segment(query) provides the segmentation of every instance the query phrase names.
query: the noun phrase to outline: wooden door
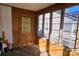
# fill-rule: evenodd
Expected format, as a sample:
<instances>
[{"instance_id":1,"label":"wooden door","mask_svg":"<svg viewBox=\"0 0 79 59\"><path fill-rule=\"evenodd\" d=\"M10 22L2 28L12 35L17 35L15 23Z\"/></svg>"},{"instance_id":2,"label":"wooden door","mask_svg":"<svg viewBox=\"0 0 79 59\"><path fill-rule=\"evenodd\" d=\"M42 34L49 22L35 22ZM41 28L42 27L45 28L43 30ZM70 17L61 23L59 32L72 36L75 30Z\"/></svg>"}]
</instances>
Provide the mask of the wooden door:
<instances>
[{"instance_id":1,"label":"wooden door","mask_svg":"<svg viewBox=\"0 0 79 59\"><path fill-rule=\"evenodd\" d=\"M19 40L20 38L19 42L19 46L24 46L28 44L31 44L33 40L32 39L32 29L31 25L32 21L31 23L31 17L23 16L19 19L21 19L20 25L19 30L20 28L19 35Z\"/></svg>"}]
</instances>

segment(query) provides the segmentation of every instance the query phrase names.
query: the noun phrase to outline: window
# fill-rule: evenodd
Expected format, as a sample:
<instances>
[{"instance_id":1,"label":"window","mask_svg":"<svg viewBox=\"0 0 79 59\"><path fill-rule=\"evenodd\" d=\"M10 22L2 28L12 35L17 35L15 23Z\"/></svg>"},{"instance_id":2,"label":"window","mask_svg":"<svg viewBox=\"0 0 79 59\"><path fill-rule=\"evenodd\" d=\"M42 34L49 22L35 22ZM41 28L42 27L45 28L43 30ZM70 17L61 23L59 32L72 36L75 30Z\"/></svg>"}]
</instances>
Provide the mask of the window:
<instances>
[{"instance_id":1,"label":"window","mask_svg":"<svg viewBox=\"0 0 79 59\"><path fill-rule=\"evenodd\" d=\"M60 26L61 14L61 10L57 10L57 11L52 12L52 33L50 35L50 40L56 43L58 43L59 36Z\"/></svg>"},{"instance_id":2,"label":"window","mask_svg":"<svg viewBox=\"0 0 79 59\"><path fill-rule=\"evenodd\" d=\"M22 17L22 32L31 32L31 18L27 17Z\"/></svg>"},{"instance_id":3,"label":"window","mask_svg":"<svg viewBox=\"0 0 79 59\"><path fill-rule=\"evenodd\" d=\"M62 43L65 47L66 46L70 48L74 48L76 38L77 24L78 21L77 16L79 14L77 14L79 11L79 5L77 6L75 6L68 8L65 9L64 17L64 21L63 32L63 36Z\"/></svg>"},{"instance_id":4,"label":"window","mask_svg":"<svg viewBox=\"0 0 79 59\"><path fill-rule=\"evenodd\" d=\"M39 15L38 18L38 30L37 35L41 37L43 36L42 29L43 25L42 27L43 23L43 15Z\"/></svg>"},{"instance_id":5,"label":"window","mask_svg":"<svg viewBox=\"0 0 79 59\"><path fill-rule=\"evenodd\" d=\"M44 37L48 39L49 35L49 31L50 19L50 13L46 13L44 19Z\"/></svg>"}]
</instances>

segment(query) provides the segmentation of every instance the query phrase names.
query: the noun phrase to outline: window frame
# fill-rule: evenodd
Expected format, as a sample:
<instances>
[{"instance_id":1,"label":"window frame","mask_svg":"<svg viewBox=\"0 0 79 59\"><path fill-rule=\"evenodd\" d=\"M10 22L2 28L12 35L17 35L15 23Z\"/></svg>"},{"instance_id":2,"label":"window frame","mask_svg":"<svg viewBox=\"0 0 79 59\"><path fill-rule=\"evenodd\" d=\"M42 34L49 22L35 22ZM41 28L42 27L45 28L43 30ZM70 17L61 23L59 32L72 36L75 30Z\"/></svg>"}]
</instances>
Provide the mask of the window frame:
<instances>
[{"instance_id":1,"label":"window frame","mask_svg":"<svg viewBox=\"0 0 79 59\"><path fill-rule=\"evenodd\" d=\"M57 10L60 10L61 9L61 19L60 19L60 32L59 32L59 39L61 36L63 32L63 28L64 26L63 25L64 25L64 16L63 17L66 8L72 7L77 5L73 5L68 7L65 7L65 8L61 8ZM51 26L51 22L52 20L51 19L52 19L52 16L51 16L52 14L51 13L55 11L47 12L50 13L51 15L50 15L50 27L49 27L49 37L50 37L51 32L53 31L51 30L52 26ZM76 40L77 40L77 33L76 33L75 45L74 46L76 46ZM44 19L43 19L43 30L42 31L44 32ZM44 18L45 15L44 15L45 13L43 13L43 18ZM61 30L62 30L62 33L61 33ZM79 22L78 23L79 24ZM74 48L74 49L76 49ZM56 10L55 10L56 11ZM62 25L62 26L61 26ZM78 25L77 25L78 26ZM78 28L77 29L78 29ZM73 34L72 34L73 35ZM50 40L50 39L49 39ZM59 43L58 43L59 44Z\"/></svg>"},{"instance_id":2,"label":"window frame","mask_svg":"<svg viewBox=\"0 0 79 59\"><path fill-rule=\"evenodd\" d=\"M51 15L49 11L48 13L44 13L44 22L43 26L44 25L43 30L44 32L43 31L44 39L45 37L48 41L49 37L50 27L50 17ZM48 25L49 23L48 27L48 31L45 32L45 20L47 20L47 18L49 22ZM45 19L45 14L49 14L49 18L46 17ZM48 34L46 34L44 33L48 32Z\"/></svg>"},{"instance_id":3,"label":"window frame","mask_svg":"<svg viewBox=\"0 0 79 59\"><path fill-rule=\"evenodd\" d=\"M51 26L51 30L50 37L51 37L53 31L56 32L56 30L59 34L57 36L58 40L57 38L57 44L59 44L60 31L61 23L61 13L60 16L54 17L53 14L54 12L59 11L60 11L60 14L62 10L60 9L58 10L57 10L50 12L52 13L52 17L51 15L52 19L51 24L52 22ZM57 25L59 24L59 29L57 29L57 30L52 28L54 23L54 25L58 24ZM53 20L56 20L54 18L58 19L56 18L59 18L59 22L57 23L53 22ZM52 42L51 38L50 39ZM55 41L54 43L56 43ZM56 38L55 37L55 39L56 39Z\"/></svg>"},{"instance_id":4,"label":"window frame","mask_svg":"<svg viewBox=\"0 0 79 59\"><path fill-rule=\"evenodd\" d=\"M43 37L43 17L44 15L43 14L39 14L41 15L38 15L38 20L37 24L38 22L37 33L38 38L39 37ZM42 15L42 20L41 18L42 22L41 24L42 26L41 30L42 32L40 36L38 32L39 32L39 19L40 21L39 16L41 16Z\"/></svg>"}]
</instances>

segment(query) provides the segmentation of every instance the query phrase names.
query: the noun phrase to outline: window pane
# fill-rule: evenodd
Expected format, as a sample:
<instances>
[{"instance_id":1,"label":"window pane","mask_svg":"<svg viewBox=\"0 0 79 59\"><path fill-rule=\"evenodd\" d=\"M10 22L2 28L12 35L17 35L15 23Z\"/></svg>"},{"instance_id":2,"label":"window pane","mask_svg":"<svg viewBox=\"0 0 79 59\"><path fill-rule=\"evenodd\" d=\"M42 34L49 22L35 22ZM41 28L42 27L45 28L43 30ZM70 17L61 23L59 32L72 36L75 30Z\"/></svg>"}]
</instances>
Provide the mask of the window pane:
<instances>
[{"instance_id":1,"label":"window pane","mask_svg":"<svg viewBox=\"0 0 79 59\"><path fill-rule=\"evenodd\" d=\"M57 43L58 43L58 38L54 36L51 36L50 39L50 41Z\"/></svg>"},{"instance_id":2,"label":"window pane","mask_svg":"<svg viewBox=\"0 0 79 59\"><path fill-rule=\"evenodd\" d=\"M50 18L50 13L46 13L45 16L45 18Z\"/></svg>"},{"instance_id":3,"label":"window pane","mask_svg":"<svg viewBox=\"0 0 79 59\"><path fill-rule=\"evenodd\" d=\"M30 32L31 30L31 18L27 17L22 17L22 32Z\"/></svg>"},{"instance_id":4,"label":"window pane","mask_svg":"<svg viewBox=\"0 0 79 59\"><path fill-rule=\"evenodd\" d=\"M54 29L55 30L59 30L60 28L60 24L56 23L52 25L52 31Z\"/></svg>"},{"instance_id":5,"label":"window pane","mask_svg":"<svg viewBox=\"0 0 79 59\"><path fill-rule=\"evenodd\" d=\"M61 43L65 46L69 47L70 48L74 48L76 36L77 24L78 19L77 18L77 12L78 14L77 10L78 12L79 10L75 9L76 8L73 8L78 6L73 6L73 7L67 8L65 9L64 20L63 34L63 40L62 38Z\"/></svg>"},{"instance_id":6,"label":"window pane","mask_svg":"<svg viewBox=\"0 0 79 59\"><path fill-rule=\"evenodd\" d=\"M64 19L64 23L72 23L74 21L70 19L72 18L64 17L65 21Z\"/></svg>"},{"instance_id":7,"label":"window pane","mask_svg":"<svg viewBox=\"0 0 79 59\"><path fill-rule=\"evenodd\" d=\"M42 19L43 19L43 15L39 15L39 17L37 18ZM39 20L39 21L40 21L41 20Z\"/></svg>"},{"instance_id":8,"label":"window pane","mask_svg":"<svg viewBox=\"0 0 79 59\"><path fill-rule=\"evenodd\" d=\"M66 33L67 30L67 32L71 32L71 30L70 30L72 27L72 23L64 23L64 25L63 29Z\"/></svg>"},{"instance_id":9,"label":"window pane","mask_svg":"<svg viewBox=\"0 0 79 59\"><path fill-rule=\"evenodd\" d=\"M72 37L70 32L64 32L63 35L63 37L68 39L71 40L75 40L75 37Z\"/></svg>"},{"instance_id":10,"label":"window pane","mask_svg":"<svg viewBox=\"0 0 79 59\"><path fill-rule=\"evenodd\" d=\"M42 27L43 19L43 15L39 15L38 18L38 30L37 35L41 37L42 35Z\"/></svg>"},{"instance_id":11,"label":"window pane","mask_svg":"<svg viewBox=\"0 0 79 59\"><path fill-rule=\"evenodd\" d=\"M49 35L49 31L50 19L50 13L46 13L45 15L44 22L45 20L44 25L44 37L48 39Z\"/></svg>"},{"instance_id":12,"label":"window pane","mask_svg":"<svg viewBox=\"0 0 79 59\"><path fill-rule=\"evenodd\" d=\"M60 23L60 17L56 17L58 18L53 18L52 20L54 21L51 23Z\"/></svg>"},{"instance_id":13,"label":"window pane","mask_svg":"<svg viewBox=\"0 0 79 59\"><path fill-rule=\"evenodd\" d=\"M61 14L61 10L56 10L58 11L55 11L51 14L53 14L52 17L53 18L52 21L52 33L50 35L50 40L56 43L58 43L59 39L59 36L60 26Z\"/></svg>"},{"instance_id":14,"label":"window pane","mask_svg":"<svg viewBox=\"0 0 79 59\"><path fill-rule=\"evenodd\" d=\"M58 37L59 35L59 31L55 31L53 30L51 35L54 36Z\"/></svg>"},{"instance_id":15,"label":"window pane","mask_svg":"<svg viewBox=\"0 0 79 59\"><path fill-rule=\"evenodd\" d=\"M62 45L69 47L70 48L74 48L75 41L72 41L67 39L63 39L59 41L62 43L60 44L64 44Z\"/></svg>"},{"instance_id":16,"label":"window pane","mask_svg":"<svg viewBox=\"0 0 79 59\"><path fill-rule=\"evenodd\" d=\"M51 17L60 17L61 15L61 10L58 10L53 12L53 16Z\"/></svg>"}]
</instances>

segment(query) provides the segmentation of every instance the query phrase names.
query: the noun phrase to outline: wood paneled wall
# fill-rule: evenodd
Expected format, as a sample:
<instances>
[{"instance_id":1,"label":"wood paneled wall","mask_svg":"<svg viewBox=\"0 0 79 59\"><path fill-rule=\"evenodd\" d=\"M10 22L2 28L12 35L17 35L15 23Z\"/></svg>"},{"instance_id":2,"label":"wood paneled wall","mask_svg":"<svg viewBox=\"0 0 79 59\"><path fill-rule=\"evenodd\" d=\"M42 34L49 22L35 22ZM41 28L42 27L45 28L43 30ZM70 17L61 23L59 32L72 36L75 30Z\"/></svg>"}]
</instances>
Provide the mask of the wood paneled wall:
<instances>
[{"instance_id":1,"label":"wood paneled wall","mask_svg":"<svg viewBox=\"0 0 79 59\"><path fill-rule=\"evenodd\" d=\"M19 47L20 46L27 45L29 43L35 43L36 33L36 16L35 12L21 9L19 8L12 7L12 29L13 39L13 43L14 47ZM23 16L26 16L31 18L31 33L29 34L22 35L21 32L21 19L22 21L21 17ZM24 37L25 39L23 39ZM27 38L27 37L28 37L29 38ZM26 37L26 38L25 38L25 37Z\"/></svg>"},{"instance_id":2,"label":"wood paneled wall","mask_svg":"<svg viewBox=\"0 0 79 59\"><path fill-rule=\"evenodd\" d=\"M74 5L78 5L76 4L70 4L72 3L63 4L57 3L59 4L55 4L51 6L36 12L31 11L18 8L12 7L12 25L13 37L14 47L16 47L21 46L19 44L21 43L22 44L25 42L25 43L26 45L29 40L30 41L33 43L39 44L39 39L38 41L39 37L37 35L38 21L38 15L40 14L44 14L45 13L54 11L59 9L63 9L67 7L73 6ZM21 37L25 35L21 35L21 29L20 31L21 27L20 28L21 25L21 16L26 16L31 17L32 21L31 28L32 26L32 30L31 35L28 35L28 38L30 38L23 41L22 40L21 38L23 38ZM25 36L27 36L26 34ZM26 42L24 41L28 41ZM23 43L22 43L22 42L23 42Z\"/></svg>"}]
</instances>

